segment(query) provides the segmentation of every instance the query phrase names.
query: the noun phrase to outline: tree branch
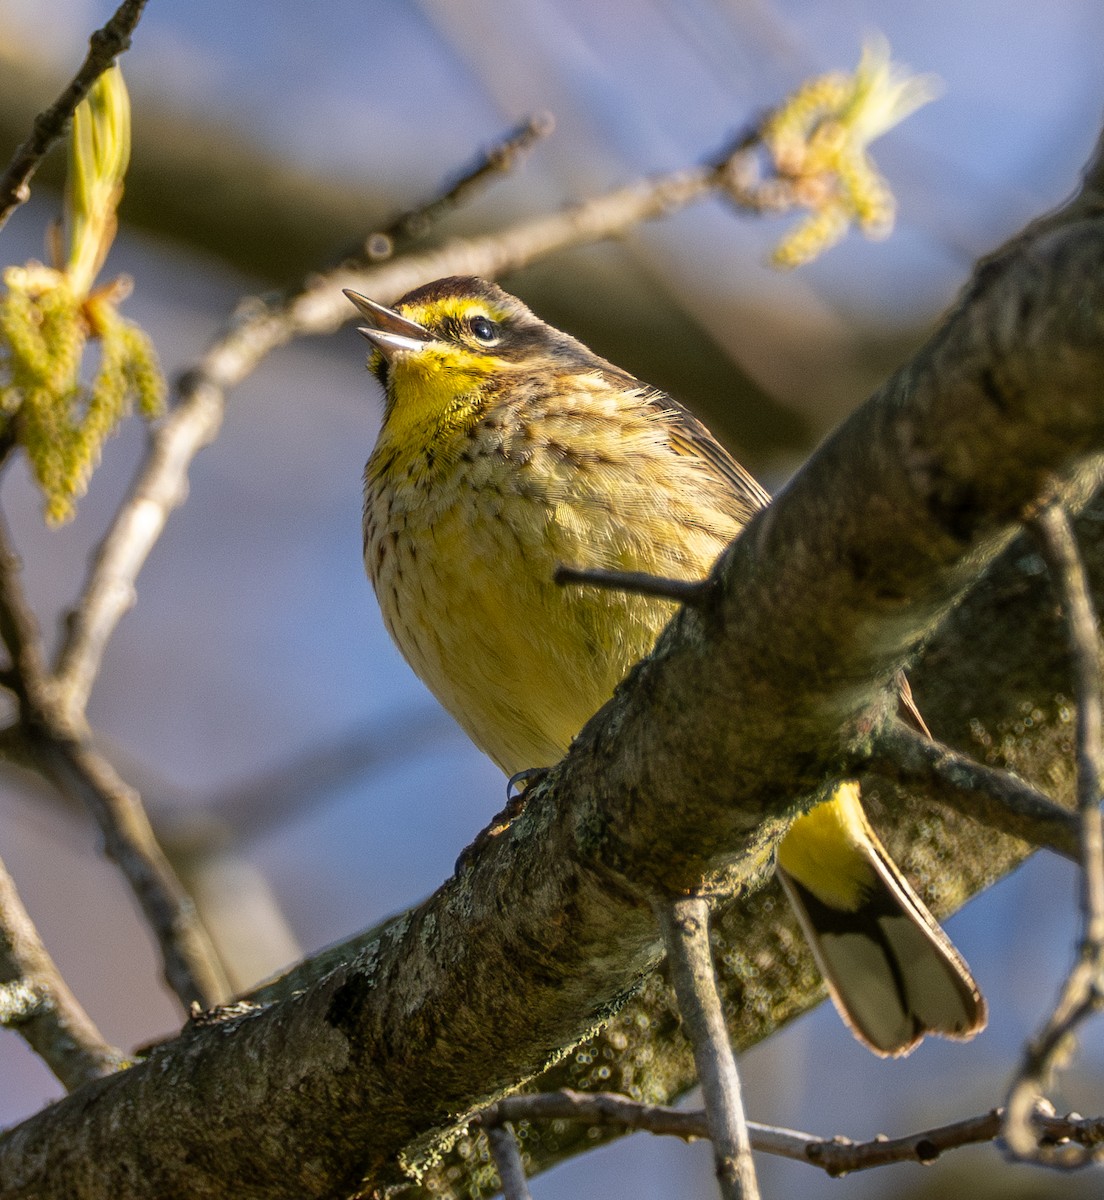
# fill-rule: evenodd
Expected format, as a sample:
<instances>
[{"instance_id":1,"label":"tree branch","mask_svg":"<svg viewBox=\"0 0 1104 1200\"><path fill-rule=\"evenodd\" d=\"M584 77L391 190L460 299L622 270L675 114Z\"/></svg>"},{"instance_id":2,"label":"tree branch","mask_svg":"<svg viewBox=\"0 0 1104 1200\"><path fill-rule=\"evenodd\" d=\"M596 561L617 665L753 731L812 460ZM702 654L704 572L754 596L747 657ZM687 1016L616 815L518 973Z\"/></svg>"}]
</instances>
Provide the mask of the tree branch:
<instances>
[{"instance_id":1,"label":"tree branch","mask_svg":"<svg viewBox=\"0 0 1104 1200\"><path fill-rule=\"evenodd\" d=\"M47 703L48 676L40 633L36 620L20 582L22 563L12 548L10 534L4 517L0 513L0 637L11 661L6 684L16 697L24 713Z\"/></svg>"},{"instance_id":2,"label":"tree branch","mask_svg":"<svg viewBox=\"0 0 1104 1200\"><path fill-rule=\"evenodd\" d=\"M81 719L59 711L55 681L47 673L40 635L20 581L20 562L12 550L6 525L0 516L0 632L13 666L7 683L20 702L20 724L12 730L8 753L17 751L21 762L34 766L63 793L79 801L93 814L104 836L106 851L121 869L147 917L161 947L167 980L185 1006L196 1003L205 1008L229 998L229 988L191 903L160 848L136 791L126 786L108 762L88 746L88 733Z\"/></svg>"},{"instance_id":3,"label":"tree branch","mask_svg":"<svg viewBox=\"0 0 1104 1200\"><path fill-rule=\"evenodd\" d=\"M71 721L83 714L108 641L119 619L133 605L136 578L172 511L186 496L188 468L196 453L215 438L222 421L224 387L247 374L255 360L249 328L233 331L211 349L197 368L178 383L178 402L153 431L145 463L95 554L79 605L68 617L66 635L54 668L58 702Z\"/></svg>"},{"instance_id":4,"label":"tree branch","mask_svg":"<svg viewBox=\"0 0 1104 1200\"><path fill-rule=\"evenodd\" d=\"M513 1132L504 1126L496 1126L487 1130L487 1139L502 1186L503 1200L532 1200L525 1173L523 1161Z\"/></svg>"},{"instance_id":5,"label":"tree branch","mask_svg":"<svg viewBox=\"0 0 1104 1200\"><path fill-rule=\"evenodd\" d=\"M1009 1147L1017 1157L1068 1167L1081 1166L1100 1157L1097 1146L1087 1150L1075 1144L1044 1145L1034 1125L1035 1113L1062 1049L1068 1046L1078 1025L1104 1006L1104 823L1101 812L1101 785L1104 778L1104 652L1088 582L1068 516L1058 503L1049 503L1030 522L1066 611L1077 692L1078 805L1081 830L1081 901L1082 935L1077 959L1066 980L1054 1010L1041 1032L1031 1040L1008 1096L1003 1134Z\"/></svg>"},{"instance_id":6,"label":"tree branch","mask_svg":"<svg viewBox=\"0 0 1104 1200\"><path fill-rule=\"evenodd\" d=\"M895 1138L881 1136L865 1141L854 1141L839 1135L827 1139L809 1133L748 1122L752 1149L812 1165L835 1177L886 1165L909 1162L927 1166L949 1150L994 1141L1000 1132L1004 1110L997 1109L938 1127ZM710 1137L705 1111L644 1104L615 1093L580 1093L568 1090L506 1097L477 1114L475 1125L491 1129L506 1121L516 1124L567 1120L588 1126L610 1125L628 1131L644 1131L691 1141ZM1072 1143L1085 1147L1099 1146L1104 1133L1104 1123L1099 1118L1059 1117L1041 1112L1035 1114L1041 1131L1050 1141Z\"/></svg>"},{"instance_id":7,"label":"tree branch","mask_svg":"<svg viewBox=\"0 0 1104 1200\"><path fill-rule=\"evenodd\" d=\"M671 980L681 1016L693 1049L713 1149L715 1173L723 1200L759 1200L760 1193L751 1155L751 1146L738 1073L719 998L709 942L709 910L707 902L698 895L660 902L657 906Z\"/></svg>"},{"instance_id":8,"label":"tree branch","mask_svg":"<svg viewBox=\"0 0 1104 1200\"><path fill-rule=\"evenodd\" d=\"M48 150L62 137L75 110L99 77L130 44L131 36L141 16L146 0L124 0L104 27L91 35L89 52L77 73L54 103L36 117L31 136L19 146L0 180L0 229L5 224L12 212L30 197L29 182Z\"/></svg>"},{"instance_id":9,"label":"tree branch","mask_svg":"<svg viewBox=\"0 0 1104 1200\"><path fill-rule=\"evenodd\" d=\"M53 724L31 730L27 742L37 770L63 793L82 804L93 815L103 834L105 851L126 878L159 945L163 958L165 980L187 1010L197 1005L202 1011L230 999L231 992L217 955L199 921L192 902L156 839L138 793L121 779L112 765L80 736L69 735Z\"/></svg>"},{"instance_id":10,"label":"tree branch","mask_svg":"<svg viewBox=\"0 0 1104 1200\"><path fill-rule=\"evenodd\" d=\"M982 746L988 760L1044 786L1064 804L1073 802L1075 788L1069 676L1062 626L1032 546L1021 535L953 611L908 670L928 721L957 747ZM744 1050L824 999L823 986L790 909L776 884L759 893L744 895L714 912L712 939L731 1037ZM864 807L892 855L937 916L945 917L1020 862L1030 850L1023 841L993 831L937 802L931 804L916 784L903 789L869 773L864 780ZM528 1086L544 1091L612 1089L658 1101L674 1101L696 1085L693 1056L677 1022L675 1003L660 978L651 976L618 1013L599 1031ZM621 1135L615 1128L572 1124L530 1125L524 1145L530 1176ZM459 1200L483 1178L471 1155L453 1151L427 1173L424 1183L403 1188L403 1200ZM1097 586L1097 607L1104 606L1104 507L1097 499L1077 522L1078 535ZM303 986L312 966L302 963L283 983ZM331 965L342 957L338 946L326 951ZM278 995L282 983L271 984L267 992ZM713 720L728 720L727 710Z\"/></svg>"}]
</instances>

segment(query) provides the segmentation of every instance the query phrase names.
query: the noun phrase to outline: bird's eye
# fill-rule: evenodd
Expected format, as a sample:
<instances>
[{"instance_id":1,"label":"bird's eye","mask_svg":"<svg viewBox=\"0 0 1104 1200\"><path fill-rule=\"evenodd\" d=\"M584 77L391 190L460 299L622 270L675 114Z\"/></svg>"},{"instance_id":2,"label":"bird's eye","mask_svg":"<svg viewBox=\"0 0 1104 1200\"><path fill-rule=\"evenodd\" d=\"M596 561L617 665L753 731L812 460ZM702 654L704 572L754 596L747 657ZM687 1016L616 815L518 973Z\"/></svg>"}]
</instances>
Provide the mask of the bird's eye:
<instances>
[{"instance_id":1,"label":"bird's eye","mask_svg":"<svg viewBox=\"0 0 1104 1200\"><path fill-rule=\"evenodd\" d=\"M500 328L495 322L484 316L474 316L469 323L469 327L472 334L477 340L485 344L489 345L498 341L500 337Z\"/></svg>"}]
</instances>

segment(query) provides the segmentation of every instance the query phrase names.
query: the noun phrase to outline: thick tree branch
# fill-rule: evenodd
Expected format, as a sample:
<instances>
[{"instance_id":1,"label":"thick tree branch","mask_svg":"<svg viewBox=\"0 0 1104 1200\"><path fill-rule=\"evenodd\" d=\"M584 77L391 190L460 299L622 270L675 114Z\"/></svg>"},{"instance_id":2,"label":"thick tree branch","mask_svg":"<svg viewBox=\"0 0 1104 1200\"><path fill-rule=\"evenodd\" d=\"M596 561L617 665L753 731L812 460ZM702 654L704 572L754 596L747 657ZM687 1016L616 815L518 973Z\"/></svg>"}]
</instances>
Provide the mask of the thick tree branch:
<instances>
[{"instance_id":1,"label":"thick tree branch","mask_svg":"<svg viewBox=\"0 0 1104 1200\"><path fill-rule=\"evenodd\" d=\"M29 182L46 153L62 137L75 110L99 77L130 44L130 39L147 0L124 0L104 27L91 35L89 52L77 73L54 103L36 117L32 133L19 147L0 179L0 229L14 210L30 197Z\"/></svg>"},{"instance_id":2,"label":"thick tree branch","mask_svg":"<svg viewBox=\"0 0 1104 1200\"><path fill-rule=\"evenodd\" d=\"M615 699L587 726L563 763L533 790L520 817L420 908L390 924L361 956L292 998L196 1027L129 1071L91 1085L0 1139L0 1191L12 1196L129 1197L152 1192L276 1197L342 1195L369 1180L395 1182L396 1160L408 1171L426 1170L443 1146L442 1135L504 1089L514 1088L605 1020L641 983L659 959L651 899L676 889L757 881L795 803L806 802L886 722L896 674L1014 537L1022 514L1045 495L1081 502L1095 483L1104 436L1099 380L1104 363L1104 227L1084 220L1028 239L985 266L928 345L834 435L721 559L715 602L680 614ZM806 1004L812 984L795 989Z\"/></svg>"},{"instance_id":3,"label":"thick tree branch","mask_svg":"<svg viewBox=\"0 0 1104 1200\"><path fill-rule=\"evenodd\" d=\"M1064 804L1073 803L1075 789L1069 671L1063 629L1032 546L1021 536L942 625L909 672L926 718L942 737L1043 786ZM746 1048L824 998L824 990L791 911L776 884L721 906L712 919L714 950L733 1044ZM1008 871L1029 852L1026 844L925 798L924 784L900 788L868 773L863 782L864 805L894 857L938 915L945 916ZM671 1102L697 1084L692 1054L677 1022L674 1002L661 978L653 975L604 1028L530 1085L545 1091L566 1088L588 1091L613 1089L659 1102ZM530 1175L620 1135L615 1129L572 1124L530 1126L524 1147ZM484 1179L473 1155L453 1152L427 1174L424 1185L409 1185L402 1196L463 1198ZM1098 498L1078 522L1079 540L1097 585L1098 608L1104 607L1104 510ZM309 979L310 963L304 963L287 982ZM342 957L337 946L326 953L331 965Z\"/></svg>"}]
</instances>

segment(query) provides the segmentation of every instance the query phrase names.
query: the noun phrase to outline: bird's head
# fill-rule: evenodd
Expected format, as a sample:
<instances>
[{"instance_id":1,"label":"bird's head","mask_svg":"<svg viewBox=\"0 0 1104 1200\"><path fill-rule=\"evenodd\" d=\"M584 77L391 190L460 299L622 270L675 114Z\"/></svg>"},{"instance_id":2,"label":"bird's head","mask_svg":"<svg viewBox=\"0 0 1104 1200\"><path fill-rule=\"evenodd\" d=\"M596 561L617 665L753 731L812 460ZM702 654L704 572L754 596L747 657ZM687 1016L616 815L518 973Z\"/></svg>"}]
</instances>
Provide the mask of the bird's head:
<instances>
[{"instance_id":1,"label":"bird's head","mask_svg":"<svg viewBox=\"0 0 1104 1200\"><path fill-rule=\"evenodd\" d=\"M345 293L365 322L358 330L374 347L369 365L384 387L387 398L387 420L396 419L403 424L440 421L477 409L485 398L534 371L571 369L598 364L599 360L578 341L540 320L523 303L494 284L475 277L447 277L413 290L389 308L349 290Z\"/></svg>"}]
</instances>

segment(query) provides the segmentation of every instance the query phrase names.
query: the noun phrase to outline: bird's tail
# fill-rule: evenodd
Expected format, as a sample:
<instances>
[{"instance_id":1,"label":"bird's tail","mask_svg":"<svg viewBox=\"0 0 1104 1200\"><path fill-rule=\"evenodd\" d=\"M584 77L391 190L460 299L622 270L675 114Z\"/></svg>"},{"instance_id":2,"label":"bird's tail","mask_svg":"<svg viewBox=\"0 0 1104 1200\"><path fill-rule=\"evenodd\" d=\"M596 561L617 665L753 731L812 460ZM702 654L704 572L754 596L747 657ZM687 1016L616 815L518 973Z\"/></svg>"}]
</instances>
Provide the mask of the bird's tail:
<instances>
[{"instance_id":1,"label":"bird's tail","mask_svg":"<svg viewBox=\"0 0 1104 1200\"><path fill-rule=\"evenodd\" d=\"M982 1030L987 1020L986 1005L964 960L883 848L862 811L857 783L841 783L832 798L797 819L779 846L777 871L793 904L836 1007L856 1036L879 1056L907 1055L927 1033L965 1040Z\"/></svg>"}]
</instances>

